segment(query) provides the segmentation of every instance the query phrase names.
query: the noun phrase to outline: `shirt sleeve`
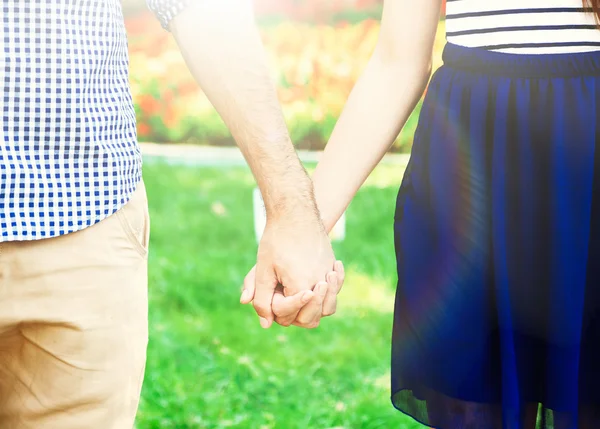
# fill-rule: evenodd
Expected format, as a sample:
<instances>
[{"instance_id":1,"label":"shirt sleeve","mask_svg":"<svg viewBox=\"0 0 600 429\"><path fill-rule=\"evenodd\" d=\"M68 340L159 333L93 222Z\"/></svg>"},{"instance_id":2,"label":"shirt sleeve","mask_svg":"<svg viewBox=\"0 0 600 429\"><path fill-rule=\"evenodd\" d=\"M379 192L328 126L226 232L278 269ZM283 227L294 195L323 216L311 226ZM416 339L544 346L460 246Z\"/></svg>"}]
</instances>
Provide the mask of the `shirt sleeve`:
<instances>
[{"instance_id":1,"label":"shirt sleeve","mask_svg":"<svg viewBox=\"0 0 600 429\"><path fill-rule=\"evenodd\" d=\"M147 0L147 4L149 8L156 16L160 22L163 28L169 31L169 25L172 19L180 13L187 7L191 0Z\"/></svg>"}]
</instances>

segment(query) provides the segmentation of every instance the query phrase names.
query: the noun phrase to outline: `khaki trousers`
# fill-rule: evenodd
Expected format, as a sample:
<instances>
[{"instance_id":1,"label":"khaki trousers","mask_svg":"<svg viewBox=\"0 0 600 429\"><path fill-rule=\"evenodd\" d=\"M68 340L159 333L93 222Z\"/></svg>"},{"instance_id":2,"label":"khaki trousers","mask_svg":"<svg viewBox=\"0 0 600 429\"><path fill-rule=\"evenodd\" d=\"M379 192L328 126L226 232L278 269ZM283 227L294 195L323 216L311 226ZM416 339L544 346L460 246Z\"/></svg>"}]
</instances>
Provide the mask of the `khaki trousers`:
<instances>
[{"instance_id":1,"label":"khaki trousers","mask_svg":"<svg viewBox=\"0 0 600 429\"><path fill-rule=\"evenodd\" d=\"M24 242L0 242L0 429L131 429L134 424L144 373L148 333L147 312L147 259L149 232L148 206L144 186L141 182L130 202L114 215L82 231L55 238Z\"/></svg>"}]
</instances>

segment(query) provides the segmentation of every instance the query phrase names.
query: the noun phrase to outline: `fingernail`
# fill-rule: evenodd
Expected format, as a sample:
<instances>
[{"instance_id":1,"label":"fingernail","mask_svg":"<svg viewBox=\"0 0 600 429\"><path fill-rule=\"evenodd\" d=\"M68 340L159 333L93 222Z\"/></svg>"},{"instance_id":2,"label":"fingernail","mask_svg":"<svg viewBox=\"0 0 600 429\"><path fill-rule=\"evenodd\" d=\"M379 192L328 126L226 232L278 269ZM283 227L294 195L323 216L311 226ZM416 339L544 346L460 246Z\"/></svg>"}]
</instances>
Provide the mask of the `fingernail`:
<instances>
[{"instance_id":1,"label":"fingernail","mask_svg":"<svg viewBox=\"0 0 600 429\"><path fill-rule=\"evenodd\" d=\"M344 269L344 267L342 261L337 261L336 264L336 271L342 272Z\"/></svg>"},{"instance_id":2,"label":"fingernail","mask_svg":"<svg viewBox=\"0 0 600 429\"><path fill-rule=\"evenodd\" d=\"M302 304L303 303L306 303L310 301L313 295L314 294L310 291L308 291L304 293L301 299Z\"/></svg>"},{"instance_id":3,"label":"fingernail","mask_svg":"<svg viewBox=\"0 0 600 429\"><path fill-rule=\"evenodd\" d=\"M244 290L242 293L240 300L242 302L246 302L248 298L249 292L248 290Z\"/></svg>"},{"instance_id":4,"label":"fingernail","mask_svg":"<svg viewBox=\"0 0 600 429\"><path fill-rule=\"evenodd\" d=\"M332 273L328 273L326 277L327 277L327 282L331 284L336 283L337 281L337 276L335 272L330 272Z\"/></svg>"},{"instance_id":5,"label":"fingernail","mask_svg":"<svg viewBox=\"0 0 600 429\"><path fill-rule=\"evenodd\" d=\"M270 325L269 321L266 319L262 317L259 318L259 319L261 327L265 329L268 329Z\"/></svg>"}]
</instances>

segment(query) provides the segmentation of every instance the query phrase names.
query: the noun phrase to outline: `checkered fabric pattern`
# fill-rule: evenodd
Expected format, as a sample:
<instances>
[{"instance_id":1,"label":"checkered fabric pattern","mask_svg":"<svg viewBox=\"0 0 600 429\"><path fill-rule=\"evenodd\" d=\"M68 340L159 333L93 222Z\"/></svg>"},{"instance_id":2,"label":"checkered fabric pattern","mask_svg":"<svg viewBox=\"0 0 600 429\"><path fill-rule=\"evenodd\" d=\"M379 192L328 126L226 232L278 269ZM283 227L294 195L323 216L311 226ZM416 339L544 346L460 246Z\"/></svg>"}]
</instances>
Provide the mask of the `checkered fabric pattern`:
<instances>
[{"instance_id":1,"label":"checkered fabric pattern","mask_svg":"<svg viewBox=\"0 0 600 429\"><path fill-rule=\"evenodd\" d=\"M165 29L169 30L169 24L172 19L183 10L189 4L191 0L147 0L148 7L153 11Z\"/></svg>"},{"instance_id":2,"label":"checkered fabric pattern","mask_svg":"<svg viewBox=\"0 0 600 429\"><path fill-rule=\"evenodd\" d=\"M113 214L128 201L141 177L142 159L137 141L135 113L128 80L128 58L126 34L120 0L2 0L2 33L0 59L0 80L3 86L0 122L0 241L32 240L62 235L83 229ZM176 12L178 2L149 0L150 5L165 27Z\"/></svg>"}]
</instances>

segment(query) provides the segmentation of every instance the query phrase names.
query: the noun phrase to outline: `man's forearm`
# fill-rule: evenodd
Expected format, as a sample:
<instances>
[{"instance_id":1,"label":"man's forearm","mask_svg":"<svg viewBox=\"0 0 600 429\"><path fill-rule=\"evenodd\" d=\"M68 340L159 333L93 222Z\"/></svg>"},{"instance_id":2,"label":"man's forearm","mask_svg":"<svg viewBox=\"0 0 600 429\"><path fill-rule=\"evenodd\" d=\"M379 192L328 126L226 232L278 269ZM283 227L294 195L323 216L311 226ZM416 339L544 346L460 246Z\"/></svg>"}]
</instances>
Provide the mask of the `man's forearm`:
<instances>
[{"instance_id":1,"label":"man's forearm","mask_svg":"<svg viewBox=\"0 0 600 429\"><path fill-rule=\"evenodd\" d=\"M179 16L172 21L171 28L190 70L230 130L249 165L261 190L269 216L276 216L300 205L308 206L316 213L312 185L292 145L274 85L270 77L263 45L254 22L251 0L203 0L192 4Z\"/></svg>"}]
</instances>

